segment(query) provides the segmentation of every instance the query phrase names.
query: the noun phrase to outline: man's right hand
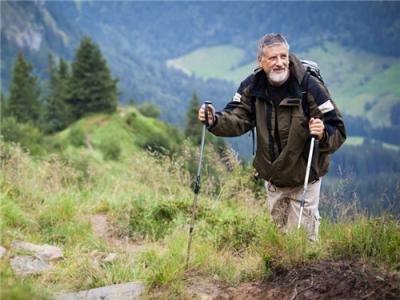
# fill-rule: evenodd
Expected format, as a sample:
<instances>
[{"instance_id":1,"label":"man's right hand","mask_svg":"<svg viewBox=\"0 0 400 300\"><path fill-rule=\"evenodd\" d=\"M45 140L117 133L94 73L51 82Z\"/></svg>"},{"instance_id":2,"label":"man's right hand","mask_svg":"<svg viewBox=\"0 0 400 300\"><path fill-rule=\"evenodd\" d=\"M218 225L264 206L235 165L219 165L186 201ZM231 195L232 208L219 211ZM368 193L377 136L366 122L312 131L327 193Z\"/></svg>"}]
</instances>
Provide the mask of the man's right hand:
<instances>
[{"instance_id":1,"label":"man's right hand","mask_svg":"<svg viewBox=\"0 0 400 300\"><path fill-rule=\"evenodd\" d=\"M215 116L215 109L210 103L208 106L208 125L211 126L214 124ZM198 118L200 122L205 123L205 104L203 104L200 108L198 114Z\"/></svg>"}]
</instances>

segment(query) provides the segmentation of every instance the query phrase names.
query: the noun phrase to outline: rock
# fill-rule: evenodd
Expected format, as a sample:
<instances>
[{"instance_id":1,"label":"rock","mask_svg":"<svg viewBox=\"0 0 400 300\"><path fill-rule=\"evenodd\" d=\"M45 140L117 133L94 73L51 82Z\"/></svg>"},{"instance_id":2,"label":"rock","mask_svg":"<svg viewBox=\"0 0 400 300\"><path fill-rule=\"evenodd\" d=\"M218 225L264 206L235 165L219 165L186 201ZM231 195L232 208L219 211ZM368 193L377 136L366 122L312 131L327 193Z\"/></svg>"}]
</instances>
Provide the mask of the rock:
<instances>
[{"instance_id":1,"label":"rock","mask_svg":"<svg viewBox=\"0 0 400 300\"><path fill-rule=\"evenodd\" d=\"M15 273L20 276L34 275L42 273L49 270L53 269L55 267L50 265L43 260L39 258L30 256L15 256L15 257L11 259L11 266Z\"/></svg>"},{"instance_id":2,"label":"rock","mask_svg":"<svg viewBox=\"0 0 400 300\"><path fill-rule=\"evenodd\" d=\"M0 258L1 260L6 253L7 251L7 249L1 246L0 247Z\"/></svg>"},{"instance_id":3,"label":"rock","mask_svg":"<svg viewBox=\"0 0 400 300\"><path fill-rule=\"evenodd\" d=\"M103 261L104 262L112 262L116 260L118 255L116 254L118 253L111 253L107 255L108 256L104 258Z\"/></svg>"},{"instance_id":4,"label":"rock","mask_svg":"<svg viewBox=\"0 0 400 300\"><path fill-rule=\"evenodd\" d=\"M20 241L13 241L11 247L16 249L19 250L24 250L32 253L44 260L54 260L56 259L63 258L63 254L60 248L46 244L42 245L36 245L31 243Z\"/></svg>"},{"instance_id":5,"label":"rock","mask_svg":"<svg viewBox=\"0 0 400 300\"><path fill-rule=\"evenodd\" d=\"M56 299L59 300L122 300L129 300L140 299L140 297L143 293L145 289L143 282L130 282L128 283L120 284L102 287L75 293L68 293L59 295Z\"/></svg>"}]
</instances>

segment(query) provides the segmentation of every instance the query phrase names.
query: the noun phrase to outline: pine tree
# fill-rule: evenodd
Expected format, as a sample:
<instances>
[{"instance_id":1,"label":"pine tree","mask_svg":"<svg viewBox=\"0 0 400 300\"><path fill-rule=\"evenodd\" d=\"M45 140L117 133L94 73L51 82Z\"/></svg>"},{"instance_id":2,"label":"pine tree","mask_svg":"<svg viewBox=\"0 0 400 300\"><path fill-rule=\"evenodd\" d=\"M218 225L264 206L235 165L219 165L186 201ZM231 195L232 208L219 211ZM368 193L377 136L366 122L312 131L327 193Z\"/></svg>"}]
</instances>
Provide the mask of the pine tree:
<instances>
[{"instance_id":1,"label":"pine tree","mask_svg":"<svg viewBox=\"0 0 400 300\"><path fill-rule=\"evenodd\" d=\"M186 137L190 138L195 144L201 144L202 126L203 126L198 119L198 111L200 107L200 102L199 97L195 91L193 93L192 99L190 100L189 107L186 114L185 127L184 133ZM207 134L207 139L215 148L219 154L223 153L226 147L225 141L221 138L215 136L211 134Z\"/></svg>"},{"instance_id":2,"label":"pine tree","mask_svg":"<svg viewBox=\"0 0 400 300\"><path fill-rule=\"evenodd\" d=\"M111 77L111 73L107 65L106 61L102 56L100 49L89 37L84 37L81 42L76 52L72 66L72 74L70 88L71 94L69 100L72 108L73 118L78 119L89 112L102 112L111 113L116 111L118 99L117 80Z\"/></svg>"},{"instance_id":3,"label":"pine tree","mask_svg":"<svg viewBox=\"0 0 400 300\"><path fill-rule=\"evenodd\" d=\"M0 98L0 108L1 112L0 115L1 119L0 121L4 119L8 114L8 103L7 99L3 93L3 91L1 91Z\"/></svg>"},{"instance_id":4,"label":"pine tree","mask_svg":"<svg viewBox=\"0 0 400 300\"><path fill-rule=\"evenodd\" d=\"M185 127L185 131L184 129L185 136L189 137L194 143L199 144L201 141L202 124L199 122L198 117L198 112L200 105L199 98L196 92L193 92L193 95L191 101L190 99L189 107L186 114Z\"/></svg>"},{"instance_id":5,"label":"pine tree","mask_svg":"<svg viewBox=\"0 0 400 300\"><path fill-rule=\"evenodd\" d=\"M70 109L67 102L68 96L68 87L69 75L68 66L64 59L60 57L58 68L56 65L52 54L49 54L48 59L49 85L49 93L47 99L47 104L44 118L45 128L46 132L51 133L65 129L69 125L71 117L70 116Z\"/></svg>"},{"instance_id":6,"label":"pine tree","mask_svg":"<svg viewBox=\"0 0 400 300\"><path fill-rule=\"evenodd\" d=\"M30 122L38 125L41 111L41 104L39 100L40 92L37 79L32 73L32 65L24 59L22 53L19 53L14 64L12 78L10 86L10 93L8 109L8 113L15 118L18 122L25 123Z\"/></svg>"}]
</instances>

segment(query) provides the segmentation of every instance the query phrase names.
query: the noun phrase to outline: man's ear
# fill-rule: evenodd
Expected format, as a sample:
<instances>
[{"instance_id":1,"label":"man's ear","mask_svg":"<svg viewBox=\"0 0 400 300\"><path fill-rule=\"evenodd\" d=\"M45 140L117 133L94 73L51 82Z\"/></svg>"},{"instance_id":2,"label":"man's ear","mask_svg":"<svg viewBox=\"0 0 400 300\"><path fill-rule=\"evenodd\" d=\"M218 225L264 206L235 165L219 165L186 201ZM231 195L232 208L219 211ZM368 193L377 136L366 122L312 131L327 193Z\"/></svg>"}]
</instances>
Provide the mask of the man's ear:
<instances>
[{"instance_id":1,"label":"man's ear","mask_svg":"<svg viewBox=\"0 0 400 300\"><path fill-rule=\"evenodd\" d=\"M257 60L259 67L263 67L262 66L263 57L260 55L258 55Z\"/></svg>"}]
</instances>

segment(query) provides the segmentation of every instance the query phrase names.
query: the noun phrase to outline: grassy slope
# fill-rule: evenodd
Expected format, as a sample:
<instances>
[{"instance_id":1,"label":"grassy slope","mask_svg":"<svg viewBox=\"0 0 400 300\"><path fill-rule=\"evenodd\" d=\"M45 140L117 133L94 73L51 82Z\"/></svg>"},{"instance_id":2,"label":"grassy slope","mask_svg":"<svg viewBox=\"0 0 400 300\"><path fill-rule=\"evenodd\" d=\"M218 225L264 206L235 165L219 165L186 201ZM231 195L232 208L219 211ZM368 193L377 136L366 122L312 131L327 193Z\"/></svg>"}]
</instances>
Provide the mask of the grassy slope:
<instances>
[{"instance_id":1,"label":"grassy slope","mask_svg":"<svg viewBox=\"0 0 400 300\"><path fill-rule=\"evenodd\" d=\"M23 280L15 277L9 266L10 259L19 252L10 251L0 263L1 299L43 298L48 294L65 290L79 290L135 280L144 280L150 289L162 287L165 293L177 298L183 295L185 288L185 257L187 241L187 231L193 194L190 188L190 175L187 170L190 165L195 165L199 156L198 147L193 148L189 143L180 141L180 155L173 157L152 155L142 150L144 140L158 132L159 136L168 135L170 130L164 123L142 116L134 108L126 110L123 116L116 114L112 116L96 115L83 119L65 131L52 138L60 150L47 156L32 157L14 145L0 144L3 157L0 176L1 208L1 245L8 248L13 240L17 239L35 243L47 243L61 247L66 259L54 263L55 270ZM321 229L321 243L309 244L302 231L282 236L266 214L265 193L250 180L251 171L237 165L228 173L218 157L207 145L204 165L203 180L190 264L193 271L231 284L259 279L271 272L271 266L289 266L313 259L348 257L358 257L393 270L399 266L400 229L398 223L387 218L373 219L358 215L354 221L342 217L340 223L323 222ZM144 252L138 253L114 244L109 244L94 234L89 218L96 214L104 214L112 226L114 237L123 240L140 241L146 245ZM107 160L103 146L111 142L120 143L120 156ZM77 137L80 129L89 140L92 148L83 143L79 147L71 144L72 137ZM112 263L96 262L96 255L106 255L112 252L118 253L118 259Z\"/></svg>"},{"instance_id":2,"label":"grassy slope","mask_svg":"<svg viewBox=\"0 0 400 300\"><path fill-rule=\"evenodd\" d=\"M234 81L237 84L247 73L249 75L248 66L242 66L240 65L245 56L244 50L233 46L224 45L213 47L201 48L176 59L169 61L169 65L173 66L179 69L183 69L187 72L195 75L204 79L213 78L217 78Z\"/></svg>"},{"instance_id":3,"label":"grassy slope","mask_svg":"<svg viewBox=\"0 0 400 300\"><path fill-rule=\"evenodd\" d=\"M305 53L299 53L299 57L316 61L320 66L324 78L336 102L343 111L350 114L365 116L375 125L387 125L390 118L390 111L392 104L400 102L400 86L397 82L397 78L400 78L400 59L391 57L382 57L362 51L350 50L333 43L326 43L324 47L314 48ZM181 67L198 76L205 78L215 77L233 81L237 84L255 69L256 63L252 62L246 64L242 60L241 49L229 46L219 46L221 47L202 48L175 60ZM367 110L366 106L371 106Z\"/></svg>"},{"instance_id":4,"label":"grassy slope","mask_svg":"<svg viewBox=\"0 0 400 300\"><path fill-rule=\"evenodd\" d=\"M352 136L347 138L345 144L348 145L358 146L363 144L365 138L361 136ZM382 143L382 146L385 148L392 150L400 151L400 146L395 145L386 143Z\"/></svg>"}]
</instances>

